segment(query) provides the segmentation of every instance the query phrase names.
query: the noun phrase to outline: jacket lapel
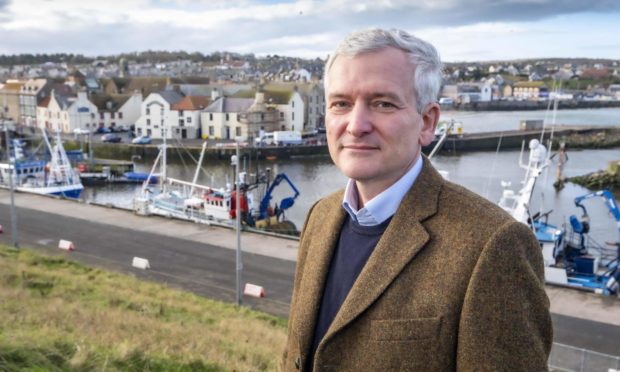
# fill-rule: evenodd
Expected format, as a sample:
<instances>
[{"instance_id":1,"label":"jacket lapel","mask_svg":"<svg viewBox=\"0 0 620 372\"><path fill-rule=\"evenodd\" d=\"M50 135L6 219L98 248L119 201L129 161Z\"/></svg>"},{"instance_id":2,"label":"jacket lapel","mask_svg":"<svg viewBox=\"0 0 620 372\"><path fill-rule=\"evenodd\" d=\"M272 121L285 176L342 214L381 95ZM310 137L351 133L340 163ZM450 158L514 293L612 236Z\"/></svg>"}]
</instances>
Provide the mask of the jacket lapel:
<instances>
[{"instance_id":1,"label":"jacket lapel","mask_svg":"<svg viewBox=\"0 0 620 372\"><path fill-rule=\"evenodd\" d=\"M324 342L352 321L371 305L384 291L403 269L424 246L429 239L429 235L421 223L425 219L436 213L439 193L443 179L424 156L423 169L410 191L405 196L401 204L357 279L322 341ZM330 266L328 260L326 266Z\"/></svg>"},{"instance_id":2,"label":"jacket lapel","mask_svg":"<svg viewBox=\"0 0 620 372\"><path fill-rule=\"evenodd\" d=\"M294 328L298 333L299 342L302 353L310 350L315 328L316 318L319 311L323 290L329 269L332 256L339 238L341 228L345 218L345 212L341 205L343 195L341 191L327 200L324 210L330 211L323 215L319 214L320 224L317 228L310 229L313 235L305 238L310 240L306 259L298 293L300 297L295 301L298 315L294 320L295 324ZM313 213L320 213L318 210Z\"/></svg>"}]
</instances>

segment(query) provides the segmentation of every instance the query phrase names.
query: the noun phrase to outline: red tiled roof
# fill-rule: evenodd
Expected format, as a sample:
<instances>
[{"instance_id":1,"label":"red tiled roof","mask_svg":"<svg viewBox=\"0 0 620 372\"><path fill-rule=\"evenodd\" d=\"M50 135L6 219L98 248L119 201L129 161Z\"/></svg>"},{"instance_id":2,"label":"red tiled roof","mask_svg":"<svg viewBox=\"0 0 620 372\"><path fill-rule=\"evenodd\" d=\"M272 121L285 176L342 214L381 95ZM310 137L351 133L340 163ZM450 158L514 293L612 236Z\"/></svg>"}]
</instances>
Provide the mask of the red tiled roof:
<instances>
[{"instance_id":1,"label":"red tiled roof","mask_svg":"<svg viewBox=\"0 0 620 372\"><path fill-rule=\"evenodd\" d=\"M210 101L210 97L202 96L187 96L175 104L170 108L173 110L200 110L205 108L209 105Z\"/></svg>"},{"instance_id":2,"label":"red tiled roof","mask_svg":"<svg viewBox=\"0 0 620 372\"><path fill-rule=\"evenodd\" d=\"M50 102L51 98L52 97L48 96L40 100L37 106L47 108Z\"/></svg>"}]
</instances>

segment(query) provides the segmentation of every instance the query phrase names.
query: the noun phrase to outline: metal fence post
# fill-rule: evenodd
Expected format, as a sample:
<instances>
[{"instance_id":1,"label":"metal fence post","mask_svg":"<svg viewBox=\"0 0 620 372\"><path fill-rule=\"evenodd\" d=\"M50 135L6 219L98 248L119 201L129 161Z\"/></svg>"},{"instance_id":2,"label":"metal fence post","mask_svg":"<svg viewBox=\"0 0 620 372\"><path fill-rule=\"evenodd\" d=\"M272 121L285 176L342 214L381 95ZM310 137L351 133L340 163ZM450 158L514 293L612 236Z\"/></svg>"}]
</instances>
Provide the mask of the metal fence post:
<instances>
[{"instance_id":1,"label":"metal fence post","mask_svg":"<svg viewBox=\"0 0 620 372\"><path fill-rule=\"evenodd\" d=\"M585 363L585 349L581 349L581 362L580 371L582 372L584 371Z\"/></svg>"}]
</instances>

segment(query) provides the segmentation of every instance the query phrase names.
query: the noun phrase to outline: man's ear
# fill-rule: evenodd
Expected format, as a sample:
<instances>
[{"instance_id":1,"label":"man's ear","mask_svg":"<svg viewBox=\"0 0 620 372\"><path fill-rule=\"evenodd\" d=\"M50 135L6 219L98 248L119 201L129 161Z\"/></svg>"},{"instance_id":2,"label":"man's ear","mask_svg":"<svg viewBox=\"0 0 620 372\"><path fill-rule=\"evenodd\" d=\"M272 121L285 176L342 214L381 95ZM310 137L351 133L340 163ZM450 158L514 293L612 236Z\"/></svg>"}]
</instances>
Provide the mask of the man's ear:
<instances>
[{"instance_id":1,"label":"man's ear","mask_svg":"<svg viewBox=\"0 0 620 372\"><path fill-rule=\"evenodd\" d=\"M421 146L426 146L430 144L433 140L435 135L435 131L440 115L440 106L436 103L432 103L427 105L422 113L422 126L420 132L419 142Z\"/></svg>"}]
</instances>

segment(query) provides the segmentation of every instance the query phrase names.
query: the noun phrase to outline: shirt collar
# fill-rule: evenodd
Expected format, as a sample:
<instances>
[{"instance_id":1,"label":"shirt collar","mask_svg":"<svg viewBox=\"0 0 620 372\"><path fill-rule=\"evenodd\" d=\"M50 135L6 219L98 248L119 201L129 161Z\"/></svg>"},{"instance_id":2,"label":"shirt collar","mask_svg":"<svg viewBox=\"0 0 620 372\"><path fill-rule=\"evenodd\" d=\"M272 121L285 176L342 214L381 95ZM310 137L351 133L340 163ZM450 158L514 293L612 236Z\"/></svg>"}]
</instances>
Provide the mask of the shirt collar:
<instances>
[{"instance_id":1,"label":"shirt collar","mask_svg":"<svg viewBox=\"0 0 620 372\"><path fill-rule=\"evenodd\" d=\"M358 210L358 194L356 184L353 179L349 179L345 191L342 206L349 214L352 219L362 226L371 226L378 225L393 216L405 195L412 186L420 173L422 169L423 162L420 154L413 167L397 181L385 190L366 203L364 207Z\"/></svg>"}]
</instances>

